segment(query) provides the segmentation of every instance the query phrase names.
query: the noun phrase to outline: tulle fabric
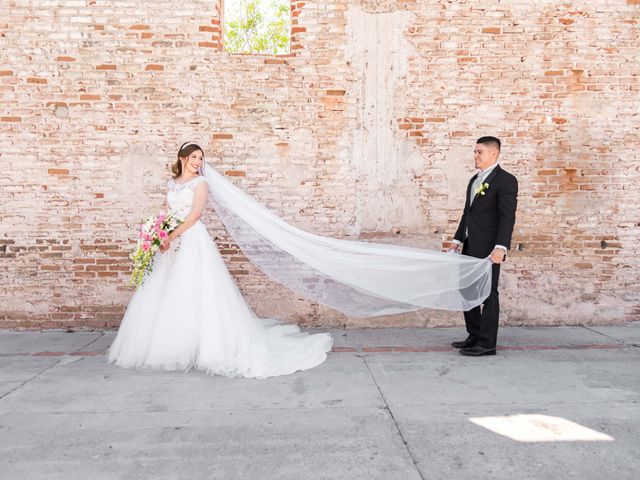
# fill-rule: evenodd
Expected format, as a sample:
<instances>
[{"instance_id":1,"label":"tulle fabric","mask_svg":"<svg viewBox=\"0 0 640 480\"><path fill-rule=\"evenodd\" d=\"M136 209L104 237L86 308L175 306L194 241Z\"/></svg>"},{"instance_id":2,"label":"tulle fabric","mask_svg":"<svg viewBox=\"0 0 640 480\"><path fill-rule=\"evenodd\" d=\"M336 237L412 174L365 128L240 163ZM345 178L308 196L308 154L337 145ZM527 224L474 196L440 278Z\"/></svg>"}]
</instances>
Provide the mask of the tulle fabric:
<instances>
[{"instance_id":1,"label":"tulle fabric","mask_svg":"<svg viewBox=\"0 0 640 480\"><path fill-rule=\"evenodd\" d=\"M204 224L199 221L181 235L178 250L174 245L168 253L156 255L154 269L146 281L134 294L129 304L117 335L108 353L108 361L125 368L153 368L167 370L188 370L192 368L219 375L263 378L287 374L314 367L325 360L333 342L329 334L310 335L302 332L296 325L281 324L272 319L259 319L247 304L230 274ZM199 177L185 186L174 184L167 197L172 208L188 212L193 198L193 189L203 177Z\"/></svg>"},{"instance_id":2,"label":"tulle fabric","mask_svg":"<svg viewBox=\"0 0 640 480\"><path fill-rule=\"evenodd\" d=\"M479 259L467 256L394 245L388 245L323 237L301 230L286 222L235 186L210 166L205 164L203 174L209 186L209 195L217 213L234 239L248 259L273 279L310 299L335 309L350 316L361 317L401 313L427 308L460 311L467 311L481 304L491 291L491 262L487 259Z\"/></svg>"},{"instance_id":3,"label":"tulle fabric","mask_svg":"<svg viewBox=\"0 0 640 480\"><path fill-rule=\"evenodd\" d=\"M313 300L349 315L362 317L406 312L426 308L450 310L468 310L481 304L488 295L491 287L491 264L488 260L407 247L334 239L303 231L289 224L247 195L206 164L201 175L184 185L169 183L168 201L171 207L185 215L191 211L195 185L206 180L213 207L246 257L273 279ZM332 338L327 334L307 335L294 325L281 324L272 319L259 319L246 303L204 225L199 221L181 235L179 249L156 255L154 269L144 285L134 293L108 356L109 361L123 367L144 367L171 370L196 368L213 374L262 378L308 369L323 362L332 345Z\"/></svg>"}]
</instances>

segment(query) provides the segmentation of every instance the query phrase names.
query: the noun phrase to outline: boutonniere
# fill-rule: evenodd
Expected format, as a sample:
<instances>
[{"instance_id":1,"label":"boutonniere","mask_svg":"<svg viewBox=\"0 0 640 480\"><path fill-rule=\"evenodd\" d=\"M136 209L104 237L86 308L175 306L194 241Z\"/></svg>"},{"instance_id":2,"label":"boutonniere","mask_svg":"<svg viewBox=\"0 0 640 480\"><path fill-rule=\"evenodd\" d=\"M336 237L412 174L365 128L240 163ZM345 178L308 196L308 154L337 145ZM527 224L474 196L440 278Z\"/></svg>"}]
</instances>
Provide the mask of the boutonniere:
<instances>
[{"instance_id":1,"label":"boutonniere","mask_svg":"<svg viewBox=\"0 0 640 480\"><path fill-rule=\"evenodd\" d=\"M485 195L486 191L489 187L490 186L489 183L483 183L476 189L475 194L478 195Z\"/></svg>"}]
</instances>

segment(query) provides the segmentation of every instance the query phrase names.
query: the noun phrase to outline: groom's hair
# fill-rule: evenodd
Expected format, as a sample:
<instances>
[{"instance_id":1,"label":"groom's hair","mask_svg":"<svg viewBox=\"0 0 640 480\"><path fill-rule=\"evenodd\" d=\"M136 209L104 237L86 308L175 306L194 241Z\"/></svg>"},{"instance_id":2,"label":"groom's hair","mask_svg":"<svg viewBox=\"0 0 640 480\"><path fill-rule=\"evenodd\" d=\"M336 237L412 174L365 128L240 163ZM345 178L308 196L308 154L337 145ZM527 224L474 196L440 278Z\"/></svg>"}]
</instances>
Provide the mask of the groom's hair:
<instances>
[{"instance_id":1,"label":"groom's hair","mask_svg":"<svg viewBox=\"0 0 640 480\"><path fill-rule=\"evenodd\" d=\"M483 136L478 139L476 143L479 144L489 145L493 146L498 149L499 152L501 149L501 141L497 137L489 136Z\"/></svg>"}]
</instances>

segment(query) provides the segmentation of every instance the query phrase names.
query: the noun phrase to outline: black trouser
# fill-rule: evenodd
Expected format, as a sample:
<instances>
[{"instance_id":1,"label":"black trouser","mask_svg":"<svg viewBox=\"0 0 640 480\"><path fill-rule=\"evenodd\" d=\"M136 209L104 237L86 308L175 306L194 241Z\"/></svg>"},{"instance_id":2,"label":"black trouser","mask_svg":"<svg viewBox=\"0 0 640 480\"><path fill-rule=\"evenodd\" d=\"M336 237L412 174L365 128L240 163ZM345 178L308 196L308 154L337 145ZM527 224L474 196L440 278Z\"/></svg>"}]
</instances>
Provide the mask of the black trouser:
<instances>
[{"instance_id":1,"label":"black trouser","mask_svg":"<svg viewBox=\"0 0 640 480\"><path fill-rule=\"evenodd\" d=\"M468 334L477 341L480 346L487 348L495 348L497 343L497 335L499 323L499 300L498 285L500 270L500 264L493 264L492 269L492 277L491 290L489 295L484 301L482 307L478 306L468 311L464 312L464 317ZM463 248L463 253L466 253L466 248Z\"/></svg>"}]
</instances>

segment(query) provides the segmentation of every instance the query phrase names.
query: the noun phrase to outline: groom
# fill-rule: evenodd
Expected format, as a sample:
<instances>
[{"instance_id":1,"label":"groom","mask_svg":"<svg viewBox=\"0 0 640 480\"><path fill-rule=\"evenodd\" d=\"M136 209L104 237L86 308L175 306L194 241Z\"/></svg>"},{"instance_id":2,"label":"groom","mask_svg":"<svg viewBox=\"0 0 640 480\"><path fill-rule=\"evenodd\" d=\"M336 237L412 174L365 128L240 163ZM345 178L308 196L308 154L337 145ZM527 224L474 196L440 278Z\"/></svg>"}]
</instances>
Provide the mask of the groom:
<instances>
[{"instance_id":1,"label":"groom","mask_svg":"<svg viewBox=\"0 0 640 480\"><path fill-rule=\"evenodd\" d=\"M478 306L464 313L468 336L466 340L453 342L452 346L459 349L462 355L473 356L495 355L496 348L499 314L498 284L500 267L510 246L515 220L517 202L518 182L514 176L501 168L497 163L502 143L497 137L488 136L477 139L474 151L474 160L478 173L471 178L467 188L464 210L450 250L478 258L490 258L492 264L492 279L491 292L485 300L482 308Z\"/></svg>"}]
</instances>

